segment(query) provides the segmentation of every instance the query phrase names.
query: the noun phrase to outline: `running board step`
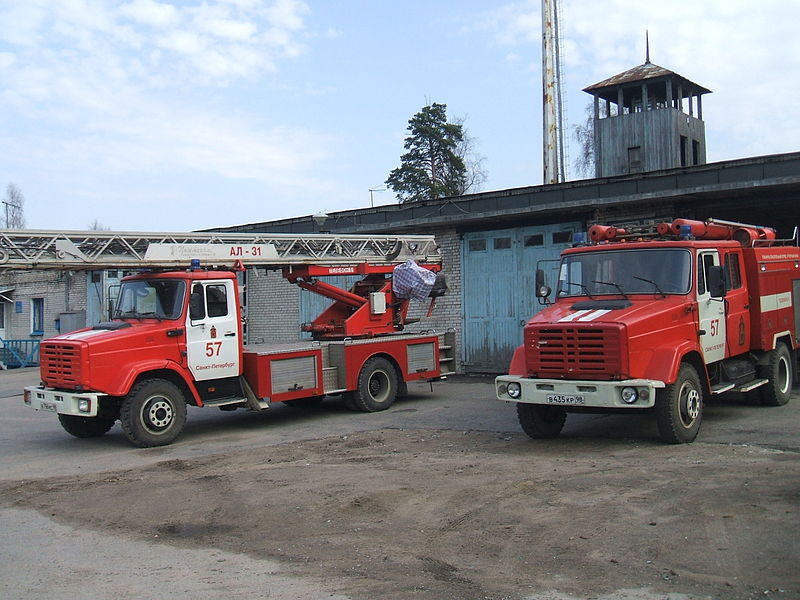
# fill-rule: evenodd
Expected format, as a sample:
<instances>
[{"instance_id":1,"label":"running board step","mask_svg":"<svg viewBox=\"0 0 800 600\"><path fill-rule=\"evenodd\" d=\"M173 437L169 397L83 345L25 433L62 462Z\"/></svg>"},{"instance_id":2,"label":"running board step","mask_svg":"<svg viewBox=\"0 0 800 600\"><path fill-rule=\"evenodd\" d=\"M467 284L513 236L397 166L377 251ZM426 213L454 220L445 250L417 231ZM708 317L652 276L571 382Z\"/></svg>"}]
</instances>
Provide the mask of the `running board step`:
<instances>
[{"instance_id":1,"label":"running board step","mask_svg":"<svg viewBox=\"0 0 800 600\"><path fill-rule=\"evenodd\" d=\"M222 398L205 401L203 404L204 406L215 407L227 406L232 405L239 404L243 406L247 405L247 399L242 397L225 397L227 398Z\"/></svg>"},{"instance_id":2,"label":"running board step","mask_svg":"<svg viewBox=\"0 0 800 600\"><path fill-rule=\"evenodd\" d=\"M712 387L711 391L713 395L725 393L729 391L744 392L750 391L768 383L768 379L757 379L748 382L737 387L735 384L729 382L718 384Z\"/></svg>"},{"instance_id":3,"label":"running board step","mask_svg":"<svg viewBox=\"0 0 800 600\"><path fill-rule=\"evenodd\" d=\"M746 392L751 390L762 386L768 383L769 380L765 378L766 379L760 379L754 380L743 385L738 388L737 391Z\"/></svg>"}]
</instances>

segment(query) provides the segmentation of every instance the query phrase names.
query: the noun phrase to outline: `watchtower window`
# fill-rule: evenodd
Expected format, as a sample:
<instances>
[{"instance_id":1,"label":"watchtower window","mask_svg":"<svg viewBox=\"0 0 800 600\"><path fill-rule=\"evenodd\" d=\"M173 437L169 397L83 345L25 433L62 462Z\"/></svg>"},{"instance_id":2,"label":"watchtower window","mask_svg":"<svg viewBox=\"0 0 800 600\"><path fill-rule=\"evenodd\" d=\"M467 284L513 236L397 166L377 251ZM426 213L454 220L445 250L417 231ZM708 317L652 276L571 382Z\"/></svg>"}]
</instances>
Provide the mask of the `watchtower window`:
<instances>
[{"instance_id":1,"label":"watchtower window","mask_svg":"<svg viewBox=\"0 0 800 600\"><path fill-rule=\"evenodd\" d=\"M630 173L642 172L641 149L640 145L635 147L628 147L628 168Z\"/></svg>"}]
</instances>

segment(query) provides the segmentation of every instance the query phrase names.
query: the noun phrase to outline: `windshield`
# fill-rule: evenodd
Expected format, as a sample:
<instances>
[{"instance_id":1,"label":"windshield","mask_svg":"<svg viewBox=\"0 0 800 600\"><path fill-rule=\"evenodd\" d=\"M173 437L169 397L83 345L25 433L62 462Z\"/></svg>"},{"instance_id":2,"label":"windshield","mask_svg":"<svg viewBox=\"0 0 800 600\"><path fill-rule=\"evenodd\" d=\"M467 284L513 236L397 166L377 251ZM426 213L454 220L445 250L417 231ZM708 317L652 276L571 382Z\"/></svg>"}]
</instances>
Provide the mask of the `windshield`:
<instances>
[{"instance_id":1,"label":"windshield","mask_svg":"<svg viewBox=\"0 0 800 600\"><path fill-rule=\"evenodd\" d=\"M114 318L140 318L145 317L171 320L179 318L182 312L185 290L185 282L181 280L157 279L155 280L143 280L125 281L121 285L116 309L114 313Z\"/></svg>"},{"instance_id":2,"label":"windshield","mask_svg":"<svg viewBox=\"0 0 800 600\"><path fill-rule=\"evenodd\" d=\"M597 251L565 256L561 264L557 291L558 297L632 294L685 294L689 292L691 279L691 255L688 250L682 249L656 248L652 249L609 251Z\"/></svg>"}]
</instances>

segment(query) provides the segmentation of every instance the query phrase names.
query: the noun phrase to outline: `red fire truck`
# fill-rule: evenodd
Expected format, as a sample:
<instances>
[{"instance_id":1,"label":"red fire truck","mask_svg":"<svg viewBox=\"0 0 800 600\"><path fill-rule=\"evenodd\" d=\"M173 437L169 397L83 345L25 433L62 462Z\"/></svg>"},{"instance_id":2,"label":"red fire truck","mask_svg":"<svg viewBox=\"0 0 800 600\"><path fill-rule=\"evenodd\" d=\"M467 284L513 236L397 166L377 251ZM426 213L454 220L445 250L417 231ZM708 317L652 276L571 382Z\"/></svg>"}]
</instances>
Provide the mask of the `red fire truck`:
<instances>
[{"instance_id":1,"label":"red fire truck","mask_svg":"<svg viewBox=\"0 0 800 600\"><path fill-rule=\"evenodd\" d=\"M403 333L409 321L409 297L434 299L447 288L440 282L441 256L432 236L175 234L168 235L98 232L0 231L0 268L104 269L121 268L142 270L123 279L112 320L43 341L40 348L41 385L25 388L24 401L30 408L56 413L65 431L80 438L102 436L119 420L126 437L138 447L167 445L179 435L186 421L187 405L264 410L277 401L312 407L329 394L342 394L352 408L369 412L387 409L410 381L441 379L453 367L454 333ZM312 338L273 345L245 345L240 284L236 273L250 267L281 270L287 280L333 301L313 322L303 326ZM348 291L318 279L334 275L357 275L361 279ZM407 288L397 289L401 269Z\"/></svg>"},{"instance_id":2,"label":"red fire truck","mask_svg":"<svg viewBox=\"0 0 800 600\"><path fill-rule=\"evenodd\" d=\"M715 220L704 222L678 219L643 232L596 225L589 230L589 240L579 239L561 255L554 301L550 302L543 269L537 270L537 296L545 307L524 326L523 343L514 353L508 375L496 378L496 398L515 403L522 430L535 439L559 436L568 413L638 411L654 411L661 439L672 444L694 441L702 422L704 399L713 394L736 391L767 406L780 406L789 400L794 379L800 322L800 251L796 229L792 240L778 240L773 229Z\"/></svg>"}]
</instances>

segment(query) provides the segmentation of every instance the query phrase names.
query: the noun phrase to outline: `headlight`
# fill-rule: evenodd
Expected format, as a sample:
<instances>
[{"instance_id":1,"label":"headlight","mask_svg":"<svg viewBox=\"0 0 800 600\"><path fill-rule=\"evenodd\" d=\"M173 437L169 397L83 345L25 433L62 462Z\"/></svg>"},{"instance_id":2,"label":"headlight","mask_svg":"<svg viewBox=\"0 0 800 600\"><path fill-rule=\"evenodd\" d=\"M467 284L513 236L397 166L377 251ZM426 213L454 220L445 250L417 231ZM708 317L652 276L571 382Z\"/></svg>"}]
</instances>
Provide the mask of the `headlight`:
<instances>
[{"instance_id":1,"label":"headlight","mask_svg":"<svg viewBox=\"0 0 800 600\"><path fill-rule=\"evenodd\" d=\"M79 398L78 401L78 411L83 413L87 413L91 412L91 399Z\"/></svg>"},{"instance_id":2,"label":"headlight","mask_svg":"<svg viewBox=\"0 0 800 600\"><path fill-rule=\"evenodd\" d=\"M507 388L507 395L513 399L518 399L521 395L521 387L519 383L515 382L509 382Z\"/></svg>"},{"instance_id":3,"label":"headlight","mask_svg":"<svg viewBox=\"0 0 800 600\"><path fill-rule=\"evenodd\" d=\"M622 389L621 396L623 401L628 404L632 404L636 402L638 398L638 392L636 388L632 387L626 387Z\"/></svg>"}]
</instances>

